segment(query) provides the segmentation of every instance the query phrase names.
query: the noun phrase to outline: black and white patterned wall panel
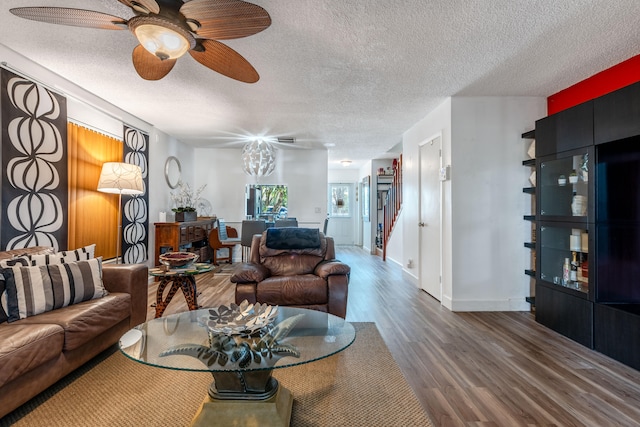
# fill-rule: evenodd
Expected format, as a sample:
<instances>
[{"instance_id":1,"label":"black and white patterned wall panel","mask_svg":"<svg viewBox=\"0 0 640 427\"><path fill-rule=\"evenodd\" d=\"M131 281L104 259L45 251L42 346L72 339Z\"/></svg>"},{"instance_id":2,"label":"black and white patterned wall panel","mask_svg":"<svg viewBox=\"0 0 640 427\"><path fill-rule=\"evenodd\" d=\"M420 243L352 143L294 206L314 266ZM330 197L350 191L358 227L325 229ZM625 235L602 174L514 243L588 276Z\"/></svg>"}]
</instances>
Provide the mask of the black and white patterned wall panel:
<instances>
[{"instance_id":1,"label":"black and white patterned wall panel","mask_svg":"<svg viewBox=\"0 0 640 427\"><path fill-rule=\"evenodd\" d=\"M134 196L122 195L122 224L123 228L122 237L122 254L124 263L140 263L146 261L148 257L148 212L149 200L148 189L149 181L148 170L149 136L138 130L125 125L124 129L123 162L137 165L141 167L144 189L144 194Z\"/></svg>"},{"instance_id":2,"label":"black and white patterned wall panel","mask_svg":"<svg viewBox=\"0 0 640 427\"><path fill-rule=\"evenodd\" d=\"M7 70L2 68L0 104L2 112L2 215L0 235L1 249L15 249L39 245L52 246L57 249L67 249L68 190L67 185L67 115L66 98Z\"/></svg>"}]
</instances>

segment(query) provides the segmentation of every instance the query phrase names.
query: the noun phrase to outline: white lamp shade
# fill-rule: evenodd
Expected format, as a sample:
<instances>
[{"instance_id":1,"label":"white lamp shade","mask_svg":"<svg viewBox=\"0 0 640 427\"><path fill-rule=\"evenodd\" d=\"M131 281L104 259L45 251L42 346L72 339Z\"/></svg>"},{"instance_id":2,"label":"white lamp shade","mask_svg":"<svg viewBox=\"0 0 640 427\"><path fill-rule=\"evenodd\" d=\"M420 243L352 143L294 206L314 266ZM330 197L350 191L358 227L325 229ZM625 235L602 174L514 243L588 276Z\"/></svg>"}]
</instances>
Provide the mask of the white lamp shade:
<instances>
[{"instance_id":1,"label":"white lamp shade","mask_svg":"<svg viewBox=\"0 0 640 427\"><path fill-rule=\"evenodd\" d=\"M139 166L127 163L113 162L107 162L103 164L97 188L99 192L133 195L142 194L144 191L141 168Z\"/></svg>"},{"instance_id":2,"label":"white lamp shade","mask_svg":"<svg viewBox=\"0 0 640 427\"><path fill-rule=\"evenodd\" d=\"M248 143L243 147L242 155L243 167L244 172L250 176L265 177L269 175L274 171L276 156L275 149L269 142L262 140L255 140Z\"/></svg>"}]
</instances>

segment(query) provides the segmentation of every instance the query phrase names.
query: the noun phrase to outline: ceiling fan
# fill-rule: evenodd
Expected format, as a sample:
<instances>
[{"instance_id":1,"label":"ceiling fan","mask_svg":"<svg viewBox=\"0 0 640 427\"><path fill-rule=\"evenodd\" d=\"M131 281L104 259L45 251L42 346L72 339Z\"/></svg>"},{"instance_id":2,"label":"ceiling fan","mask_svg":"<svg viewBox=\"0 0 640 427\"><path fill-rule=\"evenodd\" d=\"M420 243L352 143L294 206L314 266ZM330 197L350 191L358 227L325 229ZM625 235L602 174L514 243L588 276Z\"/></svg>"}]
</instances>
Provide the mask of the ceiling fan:
<instances>
[{"instance_id":1,"label":"ceiling fan","mask_svg":"<svg viewBox=\"0 0 640 427\"><path fill-rule=\"evenodd\" d=\"M22 18L49 23L91 28L115 30L129 29L136 37L140 43L133 51L133 64L138 74L145 80L160 80L169 73L178 59L188 51L193 58L204 66L233 79L248 83L256 83L259 79L259 75L252 65L241 55L226 45L217 41L246 37L262 31L270 26L271 19L267 11L257 5L239 0L193 0L189 1L177 0L117 0L133 9L135 16L128 20L123 18L91 10L57 7L23 7L10 9L11 13Z\"/></svg>"}]
</instances>

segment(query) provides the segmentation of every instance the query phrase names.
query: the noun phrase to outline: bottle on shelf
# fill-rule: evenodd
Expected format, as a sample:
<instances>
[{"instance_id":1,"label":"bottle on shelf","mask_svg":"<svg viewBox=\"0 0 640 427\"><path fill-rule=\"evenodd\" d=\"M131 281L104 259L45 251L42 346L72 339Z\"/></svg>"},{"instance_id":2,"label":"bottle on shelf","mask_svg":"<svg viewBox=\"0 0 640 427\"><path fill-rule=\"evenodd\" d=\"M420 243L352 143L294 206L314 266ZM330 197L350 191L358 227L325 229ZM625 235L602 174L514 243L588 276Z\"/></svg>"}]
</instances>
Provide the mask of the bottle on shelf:
<instances>
[{"instance_id":1,"label":"bottle on shelf","mask_svg":"<svg viewBox=\"0 0 640 427\"><path fill-rule=\"evenodd\" d=\"M576 251L572 251L572 259L570 267L570 281L574 283L578 281L578 274L579 262Z\"/></svg>"},{"instance_id":2,"label":"bottle on shelf","mask_svg":"<svg viewBox=\"0 0 640 427\"><path fill-rule=\"evenodd\" d=\"M570 281L570 263L569 258L565 258L563 266L562 284L564 285L568 285Z\"/></svg>"},{"instance_id":3,"label":"bottle on shelf","mask_svg":"<svg viewBox=\"0 0 640 427\"><path fill-rule=\"evenodd\" d=\"M588 275L588 257L587 253L582 252L580 255L581 255L580 268L580 274L582 279L581 281L587 284L589 280Z\"/></svg>"}]
</instances>

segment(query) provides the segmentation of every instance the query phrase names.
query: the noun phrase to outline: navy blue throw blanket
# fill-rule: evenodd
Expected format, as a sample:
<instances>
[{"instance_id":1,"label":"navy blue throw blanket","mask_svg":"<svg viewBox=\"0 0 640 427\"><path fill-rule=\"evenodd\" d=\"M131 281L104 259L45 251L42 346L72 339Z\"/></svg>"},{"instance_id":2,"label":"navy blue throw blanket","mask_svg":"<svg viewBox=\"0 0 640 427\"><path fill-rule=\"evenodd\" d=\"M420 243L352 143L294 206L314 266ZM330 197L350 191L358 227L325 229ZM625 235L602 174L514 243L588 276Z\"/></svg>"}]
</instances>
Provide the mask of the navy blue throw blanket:
<instances>
[{"instance_id":1,"label":"navy blue throw blanket","mask_svg":"<svg viewBox=\"0 0 640 427\"><path fill-rule=\"evenodd\" d=\"M273 249L296 249L317 248L321 247L320 234L319 229L307 228L285 227L283 228L269 228L266 232L266 247Z\"/></svg>"}]
</instances>

